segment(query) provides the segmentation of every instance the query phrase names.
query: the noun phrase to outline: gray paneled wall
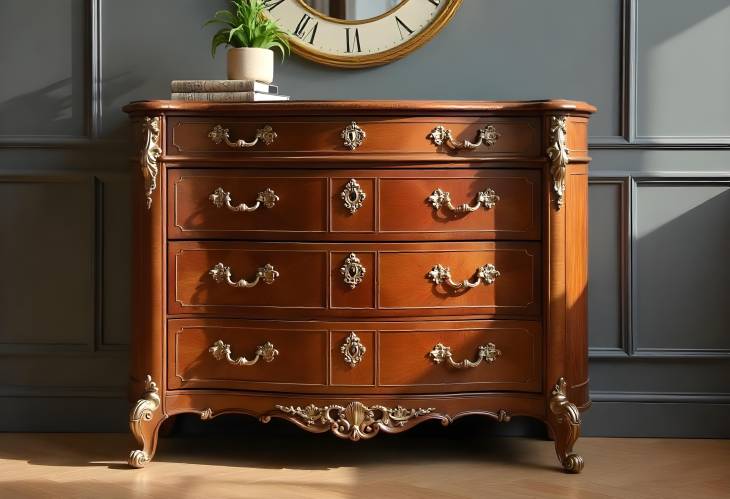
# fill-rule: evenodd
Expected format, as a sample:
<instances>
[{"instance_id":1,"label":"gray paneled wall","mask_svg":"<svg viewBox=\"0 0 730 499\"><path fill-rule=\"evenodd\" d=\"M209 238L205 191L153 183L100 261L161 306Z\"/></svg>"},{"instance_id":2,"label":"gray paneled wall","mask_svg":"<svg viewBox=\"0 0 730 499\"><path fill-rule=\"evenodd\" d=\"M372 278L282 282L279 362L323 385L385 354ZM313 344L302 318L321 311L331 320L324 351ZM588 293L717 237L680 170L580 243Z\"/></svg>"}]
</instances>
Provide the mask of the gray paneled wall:
<instances>
[{"instance_id":1,"label":"gray paneled wall","mask_svg":"<svg viewBox=\"0 0 730 499\"><path fill-rule=\"evenodd\" d=\"M730 139L730 0L687 2L657 0L466 0L451 24L430 43L403 60L383 67L354 71L334 70L293 57L276 70L281 90L301 99L332 98L508 99L567 98L587 100L601 109L592 122L590 331L593 408L585 416L586 434L730 436ZM170 79L224 77L224 57L209 58L209 30L200 26L225 0L39 0L3 0L0 4L0 240L0 430L124 430L126 423L126 386L129 328L129 180L137 171L127 162L128 123L119 107L133 99L165 98Z\"/></svg>"}]
</instances>

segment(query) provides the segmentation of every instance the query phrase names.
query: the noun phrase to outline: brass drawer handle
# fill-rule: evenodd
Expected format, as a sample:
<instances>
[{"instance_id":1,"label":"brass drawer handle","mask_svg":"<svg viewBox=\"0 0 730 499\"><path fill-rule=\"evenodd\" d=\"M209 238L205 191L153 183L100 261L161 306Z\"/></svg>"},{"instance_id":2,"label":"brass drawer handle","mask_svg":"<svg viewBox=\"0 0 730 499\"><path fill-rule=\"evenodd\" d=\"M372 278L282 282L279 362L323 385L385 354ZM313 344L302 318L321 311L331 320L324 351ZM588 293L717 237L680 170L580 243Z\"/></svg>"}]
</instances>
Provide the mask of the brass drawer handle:
<instances>
[{"instance_id":1,"label":"brass drawer handle","mask_svg":"<svg viewBox=\"0 0 730 499\"><path fill-rule=\"evenodd\" d=\"M472 150L477 148L482 145L488 146L492 146L496 143L500 136L495 127L489 124L478 130L477 141L472 143L469 140L459 141L453 138L451 130L439 125L431 131L428 136L436 146L444 145L453 151L466 150Z\"/></svg>"},{"instance_id":2,"label":"brass drawer handle","mask_svg":"<svg viewBox=\"0 0 730 499\"><path fill-rule=\"evenodd\" d=\"M340 196L344 203L345 208L352 214L354 214L362 207L367 195L355 179L350 179L341 193Z\"/></svg>"},{"instance_id":3,"label":"brass drawer handle","mask_svg":"<svg viewBox=\"0 0 730 499\"><path fill-rule=\"evenodd\" d=\"M493 284L500 273L493 264L487 264L477 269L476 274L476 279L473 281L466 279L459 283L453 281L449 268L438 264L428 273L429 279L435 284L445 284L456 290L467 288L476 288L481 282L485 285Z\"/></svg>"},{"instance_id":4,"label":"brass drawer handle","mask_svg":"<svg viewBox=\"0 0 730 499\"><path fill-rule=\"evenodd\" d=\"M362 361L367 350L365 346L362 343L359 337L354 332L350 332L344 343L340 346L340 350L344 357L344 360L350 367L354 367Z\"/></svg>"},{"instance_id":5,"label":"brass drawer handle","mask_svg":"<svg viewBox=\"0 0 730 499\"><path fill-rule=\"evenodd\" d=\"M225 344L222 340L218 340L208 349L215 359L220 361L225 359L230 364L236 366L251 366L257 363L260 358L268 363L272 362L279 353L275 348L271 342L267 342L257 347L253 360L248 360L244 357L233 359L229 343Z\"/></svg>"},{"instance_id":6,"label":"brass drawer handle","mask_svg":"<svg viewBox=\"0 0 730 499\"><path fill-rule=\"evenodd\" d=\"M435 210L439 210L443 205L454 214L470 213L476 211L482 206L486 209L494 208L496 202L500 200L500 196L497 195L493 189L489 188L478 193L476 204L472 205L465 203L458 206L453 205L450 197L450 193L438 188L427 198Z\"/></svg>"},{"instance_id":7,"label":"brass drawer handle","mask_svg":"<svg viewBox=\"0 0 730 499\"><path fill-rule=\"evenodd\" d=\"M226 191L221 187L219 187L209 196L209 200L218 208L224 207L233 212L253 212L259 209L262 205L269 209L273 208L280 199L272 189L267 188L263 191L258 193L256 200L256 204L249 206L244 203L234 206L231 201L231 193Z\"/></svg>"},{"instance_id":8,"label":"brass drawer handle","mask_svg":"<svg viewBox=\"0 0 730 499\"><path fill-rule=\"evenodd\" d=\"M478 347L478 358L475 362L465 359L460 362L453 361L452 353L449 347L442 344L438 343L429 354L434 363L439 364L445 361L451 366L458 369L471 368L475 368L483 362L492 363L501 355L501 351L496 348L495 344L489 343Z\"/></svg>"},{"instance_id":9,"label":"brass drawer handle","mask_svg":"<svg viewBox=\"0 0 730 499\"><path fill-rule=\"evenodd\" d=\"M267 125L262 128L257 130L256 135L252 141L248 142L242 139L231 141L230 138L230 130L220 125L217 125L209 132L208 137L216 144L221 144L223 141L229 148L240 149L249 148L255 146L260 140L267 146L273 144L278 135L273 130L271 126Z\"/></svg>"},{"instance_id":10,"label":"brass drawer handle","mask_svg":"<svg viewBox=\"0 0 730 499\"><path fill-rule=\"evenodd\" d=\"M230 267L225 266L223 263L218 263L208 272L217 284L225 283L235 288L250 288L254 287L262 280L267 284L272 284L280 275L271 264L267 264L263 267L258 268L256 275L254 280L249 282L244 279L236 281L232 281Z\"/></svg>"},{"instance_id":11,"label":"brass drawer handle","mask_svg":"<svg viewBox=\"0 0 730 499\"><path fill-rule=\"evenodd\" d=\"M355 289L364 279L367 269L362 265L360 260L355 253L350 253L340 270L344 283L348 285L351 289Z\"/></svg>"}]
</instances>

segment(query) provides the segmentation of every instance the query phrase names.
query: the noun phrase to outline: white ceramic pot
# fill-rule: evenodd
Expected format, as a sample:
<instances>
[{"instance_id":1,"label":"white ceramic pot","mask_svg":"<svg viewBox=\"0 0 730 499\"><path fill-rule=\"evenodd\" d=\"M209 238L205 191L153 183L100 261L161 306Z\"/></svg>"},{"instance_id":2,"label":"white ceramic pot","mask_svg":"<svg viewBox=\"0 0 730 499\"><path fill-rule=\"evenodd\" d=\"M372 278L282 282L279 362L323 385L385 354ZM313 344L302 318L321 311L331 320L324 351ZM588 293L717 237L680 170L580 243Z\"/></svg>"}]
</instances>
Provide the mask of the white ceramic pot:
<instances>
[{"instance_id":1,"label":"white ceramic pot","mask_svg":"<svg viewBox=\"0 0 730 499\"><path fill-rule=\"evenodd\" d=\"M274 74L274 53L271 49L255 48L230 48L227 53L227 65L228 79L233 80L254 80L266 83L272 83Z\"/></svg>"}]
</instances>

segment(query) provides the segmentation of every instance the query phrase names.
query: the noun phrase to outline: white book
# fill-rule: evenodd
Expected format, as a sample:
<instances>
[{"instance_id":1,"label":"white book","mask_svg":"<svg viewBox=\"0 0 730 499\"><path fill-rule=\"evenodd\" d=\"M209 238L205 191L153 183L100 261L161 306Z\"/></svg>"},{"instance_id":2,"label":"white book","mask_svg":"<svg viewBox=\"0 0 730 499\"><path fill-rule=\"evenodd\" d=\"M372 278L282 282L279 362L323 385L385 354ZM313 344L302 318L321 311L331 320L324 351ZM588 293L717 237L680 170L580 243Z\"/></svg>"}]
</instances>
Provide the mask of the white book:
<instances>
[{"instance_id":1,"label":"white book","mask_svg":"<svg viewBox=\"0 0 730 499\"><path fill-rule=\"evenodd\" d=\"M253 102L276 101L287 101L291 98L285 95L271 94L250 91L248 92L216 92L172 93L171 98L173 100L210 102Z\"/></svg>"},{"instance_id":2,"label":"white book","mask_svg":"<svg viewBox=\"0 0 730 499\"><path fill-rule=\"evenodd\" d=\"M171 82L171 93L205 93L228 92L247 92L252 91L273 94L278 94L278 86L264 83L252 80L175 80Z\"/></svg>"}]
</instances>

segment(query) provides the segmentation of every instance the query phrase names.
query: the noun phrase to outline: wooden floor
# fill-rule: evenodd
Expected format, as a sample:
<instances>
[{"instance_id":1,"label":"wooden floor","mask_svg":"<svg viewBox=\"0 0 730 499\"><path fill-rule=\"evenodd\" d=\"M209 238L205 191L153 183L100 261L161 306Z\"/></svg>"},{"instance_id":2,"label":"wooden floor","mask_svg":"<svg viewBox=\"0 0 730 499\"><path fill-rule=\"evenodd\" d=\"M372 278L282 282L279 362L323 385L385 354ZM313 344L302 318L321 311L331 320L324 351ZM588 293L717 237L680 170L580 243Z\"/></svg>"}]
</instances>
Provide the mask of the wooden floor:
<instances>
[{"instance_id":1,"label":"wooden floor","mask_svg":"<svg viewBox=\"0 0 730 499\"><path fill-rule=\"evenodd\" d=\"M123 462L132 442L124 434L0 434L0 498L95 498L162 497L174 499L203 498L400 498L526 498L530 497L569 498L678 498L689 499L730 497L730 440L609 439L581 438L576 446L587 462L582 475L569 475L559 472L551 441L511 438L416 435L412 437L380 435L375 440L355 444L328 436L297 435L273 435L263 429L255 435L171 437L163 439L155 460L143 470L129 470Z\"/></svg>"}]
</instances>

